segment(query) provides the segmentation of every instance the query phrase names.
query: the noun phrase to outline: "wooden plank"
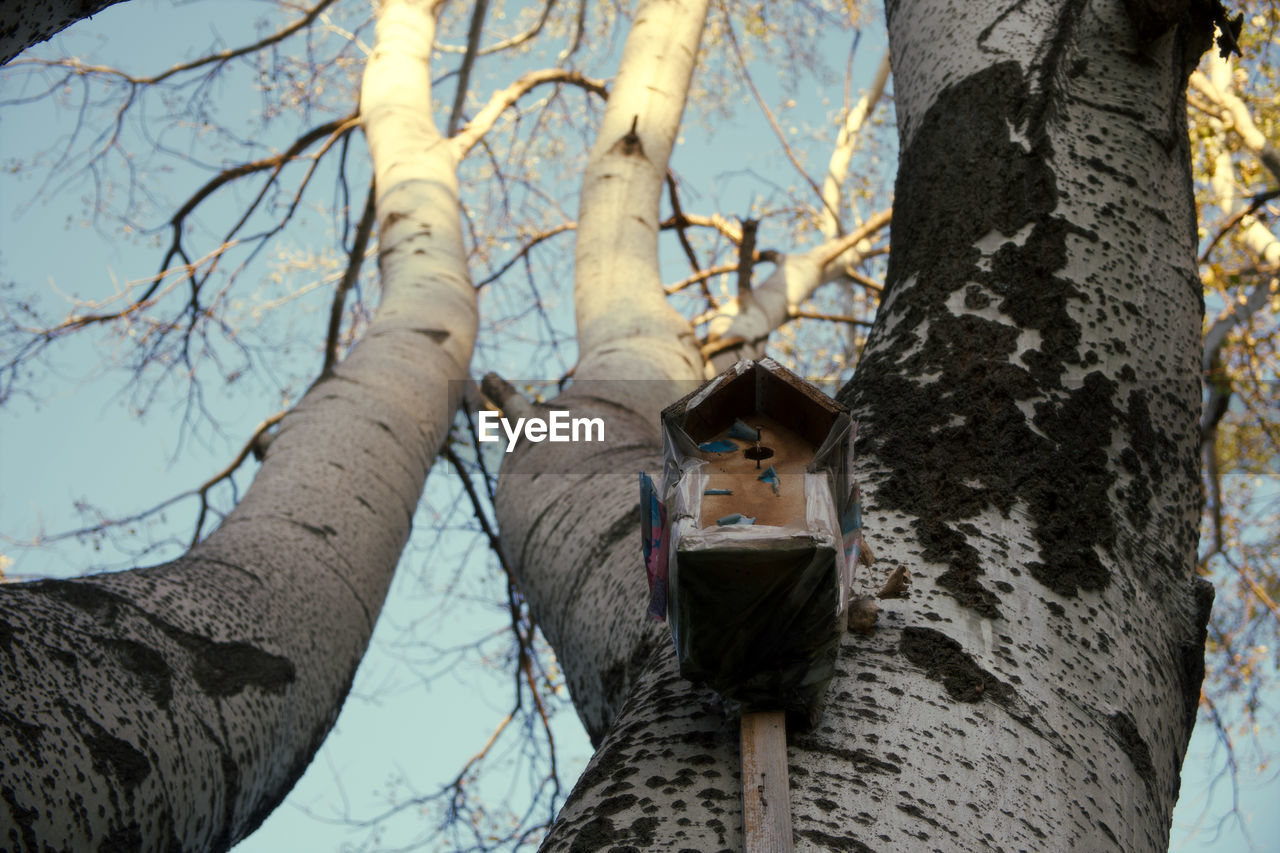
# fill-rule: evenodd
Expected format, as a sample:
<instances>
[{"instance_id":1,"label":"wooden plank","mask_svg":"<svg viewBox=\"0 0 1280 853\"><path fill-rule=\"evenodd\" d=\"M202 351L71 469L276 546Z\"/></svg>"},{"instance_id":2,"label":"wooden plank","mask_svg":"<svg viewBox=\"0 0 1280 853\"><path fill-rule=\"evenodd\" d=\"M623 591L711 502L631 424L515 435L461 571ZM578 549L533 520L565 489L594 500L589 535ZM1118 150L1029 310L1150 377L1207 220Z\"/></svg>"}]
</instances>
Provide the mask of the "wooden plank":
<instances>
[{"instance_id":1,"label":"wooden plank","mask_svg":"<svg viewBox=\"0 0 1280 853\"><path fill-rule=\"evenodd\" d=\"M791 853L793 847L786 746L785 715L782 711L743 713L741 724L741 768L743 788L745 853Z\"/></svg>"},{"instance_id":2,"label":"wooden plank","mask_svg":"<svg viewBox=\"0 0 1280 853\"><path fill-rule=\"evenodd\" d=\"M714 527L717 519L736 512L756 519L755 524L807 529L804 471L817 448L793 430L774 419L757 413L743 413L742 420L750 426L763 428L761 444L774 451L774 455L760 464L745 457L744 450L752 445L737 439L740 450L727 454L702 453L709 463L702 470L709 476L705 488L728 488L733 495L704 495L701 505L700 527ZM769 466L773 466L781 481L777 494L771 485L757 479ZM728 439L727 428L715 436L715 440Z\"/></svg>"}]
</instances>

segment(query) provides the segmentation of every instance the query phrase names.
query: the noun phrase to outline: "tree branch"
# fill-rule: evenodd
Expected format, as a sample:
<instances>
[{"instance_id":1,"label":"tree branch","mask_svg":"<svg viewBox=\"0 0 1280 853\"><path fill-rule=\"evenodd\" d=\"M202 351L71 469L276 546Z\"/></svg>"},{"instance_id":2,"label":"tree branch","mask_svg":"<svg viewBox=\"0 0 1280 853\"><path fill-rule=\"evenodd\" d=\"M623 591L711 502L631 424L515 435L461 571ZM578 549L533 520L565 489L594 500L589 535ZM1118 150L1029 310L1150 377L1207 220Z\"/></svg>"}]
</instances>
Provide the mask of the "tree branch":
<instances>
[{"instance_id":1,"label":"tree branch","mask_svg":"<svg viewBox=\"0 0 1280 853\"><path fill-rule=\"evenodd\" d=\"M108 66L87 65L74 58L52 61L37 61L42 65L66 68L78 74L100 74L118 77L134 86L157 84L180 73L216 63L220 64L280 42L297 32L306 28L326 9L337 0L322 0L318 4L307 11L300 19L278 31L257 41L238 48L220 51L197 59L177 64L162 72L150 76L138 77ZM111 5L99 3L100 6Z\"/></svg>"},{"instance_id":2,"label":"tree branch","mask_svg":"<svg viewBox=\"0 0 1280 853\"><path fill-rule=\"evenodd\" d=\"M511 85L492 94L487 104L455 135L450 139L459 160L491 129L503 111L516 103L520 97L539 85L552 82L571 84L607 99L608 91L604 83L587 77L576 71L556 68L526 72Z\"/></svg>"},{"instance_id":3,"label":"tree branch","mask_svg":"<svg viewBox=\"0 0 1280 853\"><path fill-rule=\"evenodd\" d=\"M445 135L450 138L456 132L464 107L471 73L477 54L488 4L488 0L476 0L469 25L467 47L457 73L458 78L455 91L455 96Z\"/></svg>"},{"instance_id":4,"label":"tree branch","mask_svg":"<svg viewBox=\"0 0 1280 853\"><path fill-rule=\"evenodd\" d=\"M498 279L523 258L535 247L541 243L559 234L569 231L576 230L577 222L565 222L533 236L528 243L524 244L519 251L497 270L475 284L476 290L485 287Z\"/></svg>"},{"instance_id":5,"label":"tree branch","mask_svg":"<svg viewBox=\"0 0 1280 853\"><path fill-rule=\"evenodd\" d=\"M321 376L328 376L337 362L339 335L347 294L358 280L376 218L376 184L371 180L362 216L357 226L344 274L333 296L327 333Z\"/></svg>"},{"instance_id":6,"label":"tree branch","mask_svg":"<svg viewBox=\"0 0 1280 853\"><path fill-rule=\"evenodd\" d=\"M842 229L838 213L841 209L842 188L848 176L848 168L861 131L872 114L885 88L890 72L890 55L886 48L871 85L862 95L857 103L848 113L842 125L830 158L821 193L823 204L820 220L820 230L825 238L831 239L839 235Z\"/></svg>"},{"instance_id":7,"label":"tree branch","mask_svg":"<svg viewBox=\"0 0 1280 853\"><path fill-rule=\"evenodd\" d=\"M708 342L732 338L740 341L738 346L716 352L712 364L717 371L725 369L744 356L743 349L759 346L773 330L786 322L792 312L820 286L838 275L833 262L889 225L892 218L892 211L886 210L872 216L863 225L836 239L827 241L804 253L782 256L772 274L752 294L754 304L741 304L737 299L725 303L708 328Z\"/></svg>"}]
</instances>

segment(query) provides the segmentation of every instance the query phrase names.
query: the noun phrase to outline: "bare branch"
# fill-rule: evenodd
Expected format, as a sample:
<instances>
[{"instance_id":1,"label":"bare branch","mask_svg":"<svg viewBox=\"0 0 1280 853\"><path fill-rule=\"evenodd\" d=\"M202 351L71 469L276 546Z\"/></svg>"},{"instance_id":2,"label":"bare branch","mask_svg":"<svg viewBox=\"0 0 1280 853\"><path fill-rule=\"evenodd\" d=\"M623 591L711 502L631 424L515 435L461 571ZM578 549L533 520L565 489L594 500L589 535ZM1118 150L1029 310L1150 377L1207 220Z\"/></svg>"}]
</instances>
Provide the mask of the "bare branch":
<instances>
[{"instance_id":1,"label":"bare branch","mask_svg":"<svg viewBox=\"0 0 1280 853\"><path fill-rule=\"evenodd\" d=\"M528 30L488 46L477 51L477 56L486 56L520 46L540 34L558 0L547 0L539 20ZM436 44L435 49L444 53L465 53L469 47L443 44Z\"/></svg>"},{"instance_id":2,"label":"bare branch","mask_svg":"<svg viewBox=\"0 0 1280 853\"><path fill-rule=\"evenodd\" d=\"M739 249L739 255L737 271L737 295L740 305L745 306L752 302L751 289L751 276L755 258L755 250L756 236L759 220L750 218L741 221L742 239Z\"/></svg>"},{"instance_id":3,"label":"bare branch","mask_svg":"<svg viewBox=\"0 0 1280 853\"><path fill-rule=\"evenodd\" d=\"M822 188L823 208L820 219L820 231L828 240L836 237L842 230L838 213L841 209L842 188L848 176L848 168L861 131L872 114L885 88L890 71L890 55L886 48L871 85L849 111L839 132L836 143L831 155Z\"/></svg>"},{"instance_id":4,"label":"bare branch","mask_svg":"<svg viewBox=\"0 0 1280 853\"><path fill-rule=\"evenodd\" d=\"M577 229L577 222L566 222L535 235L528 242L523 245L519 251L496 271L484 279L476 283L475 288L479 289L486 286L499 278L529 253L537 245L559 234Z\"/></svg>"},{"instance_id":5,"label":"bare branch","mask_svg":"<svg viewBox=\"0 0 1280 853\"><path fill-rule=\"evenodd\" d=\"M665 294L671 295L679 292L692 285L701 283L715 276L731 273L738 269L738 261L709 267L687 278L666 287ZM765 250L756 253L755 262L760 263L764 262L776 263L780 255L775 250Z\"/></svg>"},{"instance_id":6,"label":"bare branch","mask_svg":"<svg viewBox=\"0 0 1280 853\"><path fill-rule=\"evenodd\" d=\"M729 15L728 7L723 9L725 18L724 26L744 80L779 141L785 154L804 181L810 185L818 199L826 206L826 202L823 191L802 166L788 142L774 115L756 86L748 68L735 34ZM838 218L838 210L827 210L830 215Z\"/></svg>"},{"instance_id":7,"label":"bare branch","mask_svg":"<svg viewBox=\"0 0 1280 853\"><path fill-rule=\"evenodd\" d=\"M1247 149L1260 159L1276 180L1280 180L1280 153L1257 127L1244 101L1231 92L1220 89L1202 71L1192 72L1189 83L1211 101L1214 111L1237 134ZM1210 61L1226 62L1215 55Z\"/></svg>"},{"instance_id":8,"label":"bare branch","mask_svg":"<svg viewBox=\"0 0 1280 853\"><path fill-rule=\"evenodd\" d=\"M869 328L873 325L872 321L848 315L837 315L797 308L790 312L790 318L802 318L857 325Z\"/></svg>"},{"instance_id":9,"label":"bare branch","mask_svg":"<svg viewBox=\"0 0 1280 853\"><path fill-rule=\"evenodd\" d=\"M679 242L694 272L698 272L701 268L695 252L687 237L686 231L689 221L681 209L674 174L668 169L667 178L668 196L672 211L671 224L676 229Z\"/></svg>"},{"instance_id":10,"label":"bare branch","mask_svg":"<svg viewBox=\"0 0 1280 853\"><path fill-rule=\"evenodd\" d=\"M842 273L832 263L888 226L892 218L892 211L886 210L872 216L861 226L839 238L827 241L804 253L782 256L768 279L754 290L749 304L736 299L722 305L719 314L711 320L708 330L708 342L714 342L725 339L736 339L740 342L733 347L716 351L711 365L718 371L725 369L741 357L746 357L745 349L760 347L772 331L784 323L792 312L821 285L836 278Z\"/></svg>"},{"instance_id":11,"label":"bare branch","mask_svg":"<svg viewBox=\"0 0 1280 853\"><path fill-rule=\"evenodd\" d=\"M1197 262L1202 265L1206 263L1212 251L1222 239L1241 224L1243 220L1252 215L1271 201L1280 197L1280 190L1271 190L1254 196L1248 205L1234 212L1220 227L1217 233L1202 253Z\"/></svg>"},{"instance_id":12,"label":"bare branch","mask_svg":"<svg viewBox=\"0 0 1280 853\"><path fill-rule=\"evenodd\" d=\"M238 48L220 51L197 59L177 64L162 72L149 76L134 76L109 66L87 65L74 58L53 61L37 60L24 61L13 65L29 63L47 66L67 68L77 74L97 74L117 77L135 86L141 86L159 83L175 75L211 64L221 64L280 42L292 35L310 26L323 11L337 0L321 0L318 4L307 11L300 19L278 31L257 41Z\"/></svg>"},{"instance_id":13,"label":"bare branch","mask_svg":"<svg viewBox=\"0 0 1280 853\"><path fill-rule=\"evenodd\" d=\"M608 91L604 83L587 77L576 71L555 68L525 73L511 85L494 93L487 104L450 140L459 160L490 130L502 112L517 102L519 98L537 86L551 82L571 84L607 99Z\"/></svg>"},{"instance_id":14,"label":"bare branch","mask_svg":"<svg viewBox=\"0 0 1280 853\"><path fill-rule=\"evenodd\" d=\"M445 135L450 138L455 134L464 108L471 74L477 54L488 4L488 0L477 0L473 8L469 28L466 50L457 73L458 78L455 91L455 96Z\"/></svg>"},{"instance_id":15,"label":"bare branch","mask_svg":"<svg viewBox=\"0 0 1280 853\"><path fill-rule=\"evenodd\" d=\"M358 279L367 250L376 217L376 187L371 180L364 209L357 227L344 275L334 294L326 340L324 359L321 375L326 377L337 363L338 339L347 295Z\"/></svg>"}]
</instances>

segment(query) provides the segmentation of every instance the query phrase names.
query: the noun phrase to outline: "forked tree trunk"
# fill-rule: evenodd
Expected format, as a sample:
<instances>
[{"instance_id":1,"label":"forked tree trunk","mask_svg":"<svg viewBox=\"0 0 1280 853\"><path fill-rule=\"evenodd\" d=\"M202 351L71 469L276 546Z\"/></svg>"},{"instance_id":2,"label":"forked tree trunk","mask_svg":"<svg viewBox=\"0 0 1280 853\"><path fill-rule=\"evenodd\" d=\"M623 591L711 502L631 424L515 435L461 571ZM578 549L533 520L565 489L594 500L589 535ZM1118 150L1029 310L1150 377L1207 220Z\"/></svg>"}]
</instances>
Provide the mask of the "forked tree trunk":
<instances>
[{"instance_id":1,"label":"forked tree trunk","mask_svg":"<svg viewBox=\"0 0 1280 853\"><path fill-rule=\"evenodd\" d=\"M580 357L572 387L554 401L554 408L568 408L574 417L602 418L607 425L605 446L524 443L503 462L496 504L504 547L543 632L557 650L580 716L595 741L615 716L649 650L661 644L662 634L644 613L645 579L637 564L637 470L659 470L658 412L700 380L704 369L691 326L665 301L657 254L659 200L687 96L707 7L707 0L658 0L641 4L625 46L616 80L583 179L575 263L575 303Z\"/></svg>"},{"instance_id":2,"label":"forked tree trunk","mask_svg":"<svg viewBox=\"0 0 1280 853\"><path fill-rule=\"evenodd\" d=\"M455 154L431 125L428 59L436 25L431 3L388 0L381 9L377 43L366 72L361 102L376 174L383 301L363 340L281 423L252 487L220 528L183 558L167 565L76 580L0 585L0 848L8 850L224 849L253 830L289 791L328 732L347 693L405 542L425 477L448 430L478 326L473 289L466 273L458 212Z\"/></svg>"},{"instance_id":3,"label":"forked tree trunk","mask_svg":"<svg viewBox=\"0 0 1280 853\"><path fill-rule=\"evenodd\" d=\"M1122 2L969 3L962 14L939 1L902 2L888 6L902 157L895 201L892 255L885 297L862 364L842 395L860 419L859 474L864 487L867 529L882 567L905 562L916 578L909 600L888 603L875 636L847 635L822 723L790 738L791 798L798 849L903 850L1050 849L1164 851L1203 672L1203 642L1211 591L1193 574L1199 497L1196 463L1200 294L1195 268L1195 226L1182 98L1187 32L1173 31L1140 45ZM737 850L742 847L736 723L720 714L715 698L678 678L668 643L614 633L615 614L641 612L639 544L619 519L616 529L592 531L602 547L561 570L593 574L596 593L579 601L556 643L566 670L584 648L588 669L629 661L634 681L543 849ZM547 559L555 539L525 537L518 555L527 563ZM580 699L596 726L596 697ZM625 482L613 502L634 501Z\"/></svg>"}]
</instances>

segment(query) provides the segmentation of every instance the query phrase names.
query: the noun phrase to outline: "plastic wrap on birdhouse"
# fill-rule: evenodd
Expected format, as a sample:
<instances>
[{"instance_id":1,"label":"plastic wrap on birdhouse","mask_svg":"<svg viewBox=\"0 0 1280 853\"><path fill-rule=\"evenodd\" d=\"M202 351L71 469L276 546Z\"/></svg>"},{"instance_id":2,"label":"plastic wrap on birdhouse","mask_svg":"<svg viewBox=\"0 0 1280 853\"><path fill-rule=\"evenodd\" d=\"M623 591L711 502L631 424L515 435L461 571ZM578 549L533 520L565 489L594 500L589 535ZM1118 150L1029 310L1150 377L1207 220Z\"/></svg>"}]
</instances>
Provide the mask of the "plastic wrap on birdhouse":
<instances>
[{"instance_id":1,"label":"plastic wrap on birdhouse","mask_svg":"<svg viewBox=\"0 0 1280 853\"><path fill-rule=\"evenodd\" d=\"M852 423L846 409L770 359L740 363L663 411L664 466L661 489L667 517L667 613L682 675L707 684L745 711L785 709L795 721L808 725L817 721L836 660L854 566L846 559L846 524L855 494L850 477Z\"/></svg>"},{"instance_id":2,"label":"plastic wrap on birdhouse","mask_svg":"<svg viewBox=\"0 0 1280 853\"><path fill-rule=\"evenodd\" d=\"M640 472L640 495L642 547L650 593L648 612L653 618L661 621L666 619L667 609L668 565L668 549L669 531L665 506L653 481L645 472Z\"/></svg>"}]
</instances>

